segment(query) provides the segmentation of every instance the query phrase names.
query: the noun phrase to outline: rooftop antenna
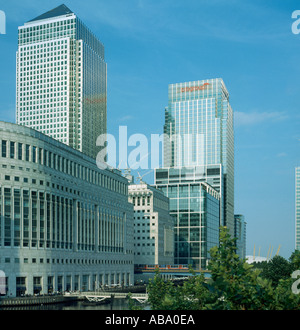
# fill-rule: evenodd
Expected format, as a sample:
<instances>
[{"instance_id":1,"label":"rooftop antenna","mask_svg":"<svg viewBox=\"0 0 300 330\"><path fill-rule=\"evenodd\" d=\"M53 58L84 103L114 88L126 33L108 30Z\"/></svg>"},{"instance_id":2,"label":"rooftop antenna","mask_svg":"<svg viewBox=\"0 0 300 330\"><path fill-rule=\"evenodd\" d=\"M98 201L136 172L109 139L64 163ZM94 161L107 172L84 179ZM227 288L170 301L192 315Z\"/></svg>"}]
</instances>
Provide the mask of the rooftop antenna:
<instances>
[{"instance_id":1,"label":"rooftop antenna","mask_svg":"<svg viewBox=\"0 0 300 330\"><path fill-rule=\"evenodd\" d=\"M143 177L147 175L152 172L154 171L152 170L150 170L150 171L146 173L141 176L139 172L138 173L138 177L137 178L140 184L141 183L146 183L142 181Z\"/></svg>"}]
</instances>

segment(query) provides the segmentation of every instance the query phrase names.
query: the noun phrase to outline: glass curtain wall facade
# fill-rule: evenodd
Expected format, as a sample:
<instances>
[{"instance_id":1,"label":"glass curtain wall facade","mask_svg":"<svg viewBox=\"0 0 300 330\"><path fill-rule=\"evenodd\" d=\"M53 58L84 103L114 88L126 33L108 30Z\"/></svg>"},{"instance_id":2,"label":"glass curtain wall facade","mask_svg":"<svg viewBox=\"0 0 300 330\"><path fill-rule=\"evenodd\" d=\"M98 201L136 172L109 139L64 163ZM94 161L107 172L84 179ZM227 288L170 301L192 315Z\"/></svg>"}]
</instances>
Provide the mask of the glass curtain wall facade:
<instances>
[{"instance_id":1,"label":"glass curtain wall facade","mask_svg":"<svg viewBox=\"0 0 300 330\"><path fill-rule=\"evenodd\" d=\"M107 69L104 56L104 46L84 24L66 6L62 5L30 21L19 27L18 36L18 48L16 60L17 71L16 120L18 124L27 126L37 130L96 159L98 150L96 146L97 137L102 134L106 134L107 128L107 103L106 99L107 91Z\"/></svg>"},{"instance_id":2,"label":"glass curtain wall facade","mask_svg":"<svg viewBox=\"0 0 300 330\"><path fill-rule=\"evenodd\" d=\"M174 264L190 264L196 269L205 269L209 259L209 250L214 246L219 245L220 207L220 193L206 182L208 181L215 184L217 189L221 190L221 170L220 166L210 167L167 168L159 169L155 170L155 177L156 187L164 192L170 201L170 213L173 217L174 221L174 233L175 253Z\"/></svg>"},{"instance_id":3,"label":"glass curtain wall facade","mask_svg":"<svg viewBox=\"0 0 300 330\"><path fill-rule=\"evenodd\" d=\"M169 104L165 111L165 120L164 131L165 135L164 148L164 167L181 167L210 165L221 164L222 166L224 187L222 195L223 203L223 207L221 223L228 227L232 235L234 235L234 142L233 119L233 112L229 102L229 94L222 79L205 80L173 84L169 85Z\"/></svg>"},{"instance_id":4,"label":"glass curtain wall facade","mask_svg":"<svg viewBox=\"0 0 300 330\"><path fill-rule=\"evenodd\" d=\"M234 216L235 218L235 238L237 239L236 242L236 252L242 260L246 258L246 224L244 216L239 214Z\"/></svg>"},{"instance_id":5,"label":"glass curtain wall facade","mask_svg":"<svg viewBox=\"0 0 300 330\"><path fill-rule=\"evenodd\" d=\"M297 167L295 171L295 205L296 203L295 215L296 219L295 224L295 248L298 250L300 250L300 167Z\"/></svg>"}]
</instances>

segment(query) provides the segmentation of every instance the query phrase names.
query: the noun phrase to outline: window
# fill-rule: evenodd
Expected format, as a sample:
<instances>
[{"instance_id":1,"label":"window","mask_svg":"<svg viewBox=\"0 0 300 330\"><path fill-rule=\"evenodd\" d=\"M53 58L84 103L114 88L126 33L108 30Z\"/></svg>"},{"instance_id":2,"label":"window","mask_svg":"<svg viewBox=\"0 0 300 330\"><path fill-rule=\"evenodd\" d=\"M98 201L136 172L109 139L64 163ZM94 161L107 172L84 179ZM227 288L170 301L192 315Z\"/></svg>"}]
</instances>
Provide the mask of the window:
<instances>
[{"instance_id":1,"label":"window","mask_svg":"<svg viewBox=\"0 0 300 330\"><path fill-rule=\"evenodd\" d=\"M22 143L18 143L18 160L22 160Z\"/></svg>"},{"instance_id":2,"label":"window","mask_svg":"<svg viewBox=\"0 0 300 330\"><path fill-rule=\"evenodd\" d=\"M34 145L32 148L32 162L36 163L36 151L37 149Z\"/></svg>"},{"instance_id":3,"label":"window","mask_svg":"<svg viewBox=\"0 0 300 330\"><path fill-rule=\"evenodd\" d=\"M30 146L26 144L25 153L25 160L28 161L29 161L29 152Z\"/></svg>"},{"instance_id":4,"label":"window","mask_svg":"<svg viewBox=\"0 0 300 330\"><path fill-rule=\"evenodd\" d=\"M15 156L15 142L10 142L10 157L12 160Z\"/></svg>"},{"instance_id":5,"label":"window","mask_svg":"<svg viewBox=\"0 0 300 330\"><path fill-rule=\"evenodd\" d=\"M3 140L2 141L2 157L6 157L7 153L7 141Z\"/></svg>"}]
</instances>

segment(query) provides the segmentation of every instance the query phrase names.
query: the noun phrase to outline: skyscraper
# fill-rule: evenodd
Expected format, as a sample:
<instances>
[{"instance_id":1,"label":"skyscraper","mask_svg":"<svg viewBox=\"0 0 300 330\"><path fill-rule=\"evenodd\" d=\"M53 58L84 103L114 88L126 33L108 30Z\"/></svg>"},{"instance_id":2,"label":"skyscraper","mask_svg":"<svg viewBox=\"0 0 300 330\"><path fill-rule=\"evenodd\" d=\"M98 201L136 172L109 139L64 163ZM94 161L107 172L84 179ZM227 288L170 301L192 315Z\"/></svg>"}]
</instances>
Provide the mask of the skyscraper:
<instances>
[{"instance_id":1,"label":"skyscraper","mask_svg":"<svg viewBox=\"0 0 300 330\"><path fill-rule=\"evenodd\" d=\"M218 244L218 229L220 225L226 225L234 237L234 147L233 112L229 102L229 94L222 79L207 80L179 83L169 85L169 103L165 111L164 140L164 167L155 171L155 184L157 188L162 189L170 200L170 208L175 220L175 263L186 262L204 267L209 257L208 252L210 247ZM203 195L203 184L207 184L206 193Z\"/></svg>"},{"instance_id":2,"label":"skyscraper","mask_svg":"<svg viewBox=\"0 0 300 330\"><path fill-rule=\"evenodd\" d=\"M295 174L295 207L295 249L300 250L300 167L296 167Z\"/></svg>"},{"instance_id":3,"label":"skyscraper","mask_svg":"<svg viewBox=\"0 0 300 330\"><path fill-rule=\"evenodd\" d=\"M99 135L106 134L107 126L107 79L106 75L107 69L104 57L104 46L67 6L62 5L41 15L19 27L17 59L17 79L16 122L35 129L94 158L97 153L96 140Z\"/></svg>"},{"instance_id":4,"label":"skyscraper","mask_svg":"<svg viewBox=\"0 0 300 330\"><path fill-rule=\"evenodd\" d=\"M229 94L222 79L213 79L209 80L196 81L169 85L169 104L165 113L165 118L164 133L170 138L170 143L165 143L164 152L164 167L186 167L193 166L222 165L222 180L224 189L222 193L223 207L223 212L222 223L228 227L232 235L234 234L234 145L233 112L229 102Z\"/></svg>"}]
</instances>

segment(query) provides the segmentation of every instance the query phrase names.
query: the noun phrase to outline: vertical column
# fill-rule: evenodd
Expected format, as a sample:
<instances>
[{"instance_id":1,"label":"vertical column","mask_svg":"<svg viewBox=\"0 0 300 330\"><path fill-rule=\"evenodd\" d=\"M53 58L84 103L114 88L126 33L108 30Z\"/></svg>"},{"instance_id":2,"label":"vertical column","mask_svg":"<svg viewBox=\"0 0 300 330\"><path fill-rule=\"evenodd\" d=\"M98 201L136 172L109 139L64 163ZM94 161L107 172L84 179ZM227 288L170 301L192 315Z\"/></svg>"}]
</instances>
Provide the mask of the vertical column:
<instances>
[{"instance_id":1,"label":"vertical column","mask_svg":"<svg viewBox=\"0 0 300 330\"><path fill-rule=\"evenodd\" d=\"M98 208L99 216L99 251L102 252L103 250L103 217L102 210L99 206Z\"/></svg>"},{"instance_id":2,"label":"vertical column","mask_svg":"<svg viewBox=\"0 0 300 330\"><path fill-rule=\"evenodd\" d=\"M47 294L48 292L48 278L44 272L44 276L42 276L42 284L41 282L42 286L42 294Z\"/></svg>"},{"instance_id":3,"label":"vertical column","mask_svg":"<svg viewBox=\"0 0 300 330\"><path fill-rule=\"evenodd\" d=\"M75 198L73 201L73 234L72 232L73 238L73 251L78 251L78 231L79 221L78 217L79 209L79 203Z\"/></svg>"},{"instance_id":4,"label":"vertical column","mask_svg":"<svg viewBox=\"0 0 300 330\"><path fill-rule=\"evenodd\" d=\"M98 205L94 205L94 219L95 223L94 228L95 228L94 241L95 246L94 247L94 252L99 251L99 220L99 209Z\"/></svg>"},{"instance_id":5,"label":"vertical column","mask_svg":"<svg viewBox=\"0 0 300 330\"><path fill-rule=\"evenodd\" d=\"M26 290L28 294L33 295L34 292L33 287L33 275L29 273L27 273L27 279L26 277L27 283L26 282L27 289L28 290Z\"/></svg>"}]
</instances>

